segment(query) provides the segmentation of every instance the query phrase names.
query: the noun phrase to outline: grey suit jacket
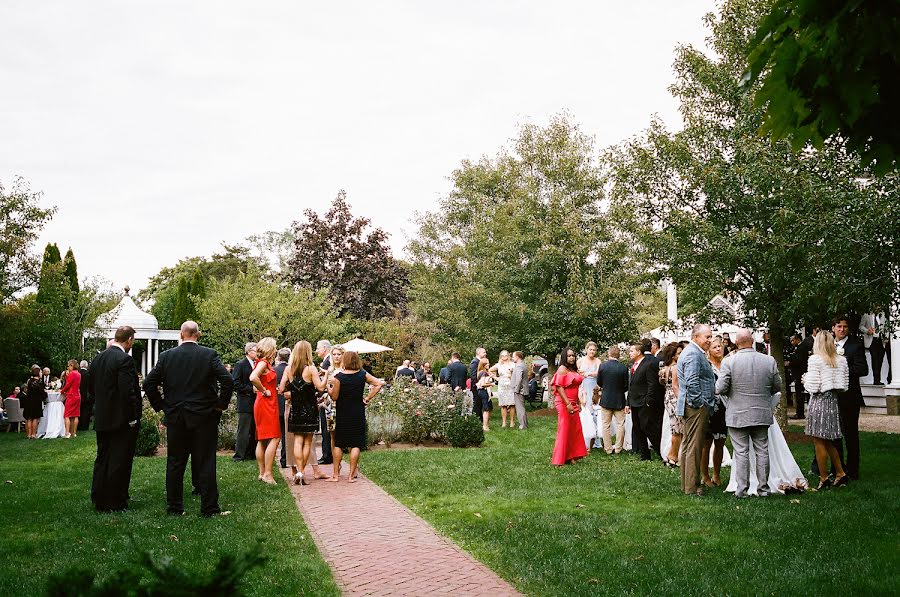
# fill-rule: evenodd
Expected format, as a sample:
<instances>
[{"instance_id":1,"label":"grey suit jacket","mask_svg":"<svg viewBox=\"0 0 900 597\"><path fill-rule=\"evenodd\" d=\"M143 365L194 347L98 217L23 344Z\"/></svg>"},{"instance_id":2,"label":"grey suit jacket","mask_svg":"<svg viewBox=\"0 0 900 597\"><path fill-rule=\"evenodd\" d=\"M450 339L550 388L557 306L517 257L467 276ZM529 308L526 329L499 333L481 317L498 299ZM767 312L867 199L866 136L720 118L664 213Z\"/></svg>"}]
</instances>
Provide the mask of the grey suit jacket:
<instances>
[{"instance_id":1,"label":"grey suit jacket","mask_svg":"<svg viewBox=\"0 0 900 597\"><path fill-rule=\"evenodd\" d=\"M511 385L514 393L527 396L529 393L528 382L528 378L525 365L522 361L515 364L511 374Z\"/></svg>"},{"instance_id":2,"label":"grey suit jacket","mask_svg":"<svg viewBox=\"0 0 900 597\"><path fill-rule=\"evenodd\" d=\"M751 348L744 348L722 361L720 373L716 386L716 393L724 397L726 408L726 426L737 428L772 424L773 418L772 396L781 390L781 382L774 357L757 352Z\"/></svg>"}]
</instances>

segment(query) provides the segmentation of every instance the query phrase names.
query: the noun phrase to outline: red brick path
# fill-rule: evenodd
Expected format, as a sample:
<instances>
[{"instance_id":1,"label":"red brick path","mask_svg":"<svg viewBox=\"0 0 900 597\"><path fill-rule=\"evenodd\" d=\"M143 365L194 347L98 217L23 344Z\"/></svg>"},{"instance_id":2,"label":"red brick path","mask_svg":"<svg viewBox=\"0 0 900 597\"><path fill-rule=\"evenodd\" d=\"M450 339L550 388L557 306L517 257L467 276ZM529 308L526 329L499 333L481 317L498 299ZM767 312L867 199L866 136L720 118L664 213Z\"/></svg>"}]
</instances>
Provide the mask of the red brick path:
<instances>
[{"instance_id":1,"label":"red brick path","mask_svg":"<svg viewBox=\"0 0 900 597\"><path fill-rule=\"evenodd\" d=\"M313 480L306 486L290 486L300 510L322 555L332 569L338 584L346 595L488 595L492 596L519 595L508 583L449 540L437 534L433 528L372 482L360 475L358 483L351 484L345 479L348 469L345 463L340 483ZM308 478L312 479L312 471L308 466L306 473ZM285 469L285 479L289 481L290 469ZM331 466L322 469L330 473Z\"/></svg>"}]
</instances>

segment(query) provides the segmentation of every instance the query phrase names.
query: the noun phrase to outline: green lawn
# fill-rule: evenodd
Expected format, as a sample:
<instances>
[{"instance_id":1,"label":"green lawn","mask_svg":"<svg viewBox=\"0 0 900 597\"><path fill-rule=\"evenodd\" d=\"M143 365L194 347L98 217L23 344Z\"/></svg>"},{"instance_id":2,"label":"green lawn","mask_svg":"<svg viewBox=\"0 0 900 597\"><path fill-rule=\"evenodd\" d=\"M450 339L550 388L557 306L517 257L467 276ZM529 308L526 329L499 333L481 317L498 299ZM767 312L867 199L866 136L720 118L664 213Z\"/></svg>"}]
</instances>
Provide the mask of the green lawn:
<instances>
[{"instance_id":1,"label":"green lawn","mask_svg":"<svg viewBox=\"0 0 900 597\"><path fill-rule=\"evenodd\" d=\"M643 594L762 595L899 594L900 586L900 481L895 474L900 448L900 435L862 433L863 481L829 492L739 500L716 489L703 499L679 494L680 472L665 469L658 461L645 463L632 456L609 457L600 452L575 465L556 470L549 463L556 425L555 418L533 417L529 432L500 429L497 420L481 449L382 450L363 454L361 467L364 473L449 537L528 595ZM812 457L811 443L791 446L805 471Z\"/></svg>"},{"instance_id":2,"label":"green lawn","mask_svg":"<svg viewBox=\"0 0 900 597\"><path fill-rule=\"evenodd\" d=\"M0 433L0 524L5 565L0 576L0 595L31 595L43 593L48 575L78 565L98 571L102 577L133 561L136 550L148 550L157 561L170 557L187 570L203 573L210 571L221 555L260 547L269 558L265 566L248 573L241 586L251 595L339 595L329 569L317 551L291 495L284 483L272 488L256 481L256 463L235 463L229 458L219 457L218 468L221 507L232 515L207 519L199 515L199 497L190 496L189 472L186 477L186 516L178 518L165 515L165 458L136 458L132 482L130 510L126 513L101 515L94 512L88 496L96 442L92 432L85 432L76 439L26 441L23 434Z\"/></svg>"}]
</instances>

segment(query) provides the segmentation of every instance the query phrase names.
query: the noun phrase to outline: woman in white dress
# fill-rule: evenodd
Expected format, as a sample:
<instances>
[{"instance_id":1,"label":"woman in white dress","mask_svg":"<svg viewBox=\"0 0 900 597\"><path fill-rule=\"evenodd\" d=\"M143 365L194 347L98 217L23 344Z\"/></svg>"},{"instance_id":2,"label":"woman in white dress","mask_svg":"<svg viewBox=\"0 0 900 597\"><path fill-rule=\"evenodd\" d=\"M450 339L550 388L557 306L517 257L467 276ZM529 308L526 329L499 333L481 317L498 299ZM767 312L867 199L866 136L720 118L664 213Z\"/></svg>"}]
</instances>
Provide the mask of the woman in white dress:
<instances>
[{"instance_id":1,"label":"woman in white dress","mask_svg":"<svg viewBox=\"0 0 900 597\"><path fill-rule=\"evenodd\" d=\"M488 370L497 381L497 393L498 403L501 408L502 427L507 427L507 414L509 417L509 428L512 429L515 423L515 404L511 380L514 364L511 360L508 351L504 350L500 352L499 362Z\"/></svg>"},{"instance_id":2,"label":"woman in white dress","mask_svg":"<svg viewBox=\"0 0 900 597\"><path fill-rule=\"evenodd\" d=\"M579 392L579 400L582 407L580 413L583 434L586 447L589 453L592 447L600 448L602 443L598 429L595 410L592 403L593 391L598 385L597 377L601 362L596 356L598 346L593 342L588 342L585 348L585 355L577 361L578 373L584 377Z\"/></svg>"}]
</instances>

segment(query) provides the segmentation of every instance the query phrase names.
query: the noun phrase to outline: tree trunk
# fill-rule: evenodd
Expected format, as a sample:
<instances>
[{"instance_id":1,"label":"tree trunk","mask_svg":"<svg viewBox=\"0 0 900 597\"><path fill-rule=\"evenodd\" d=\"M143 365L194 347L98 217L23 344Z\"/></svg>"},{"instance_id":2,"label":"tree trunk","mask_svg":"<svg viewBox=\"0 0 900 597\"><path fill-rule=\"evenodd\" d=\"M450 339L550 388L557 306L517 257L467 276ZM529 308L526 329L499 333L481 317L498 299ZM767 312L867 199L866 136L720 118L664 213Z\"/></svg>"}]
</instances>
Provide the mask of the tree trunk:
<instances>
[{"instance_id":1,"label":"tree trunk","mask_svg":"<svg viewBox=\"0 0 900 597\"><path fill-rule=\"evenodd\" d=\"M783 326L775 321L774 318L770 318L769 329L771 352L771 356L775 359L782 386L781 399L775 410L775 416L778 423L782 430L786 430L788 421L787 416L787 400L788 388L785 368L784 351L784 338L785 332Z\"/></svg>"}]
</instances>

